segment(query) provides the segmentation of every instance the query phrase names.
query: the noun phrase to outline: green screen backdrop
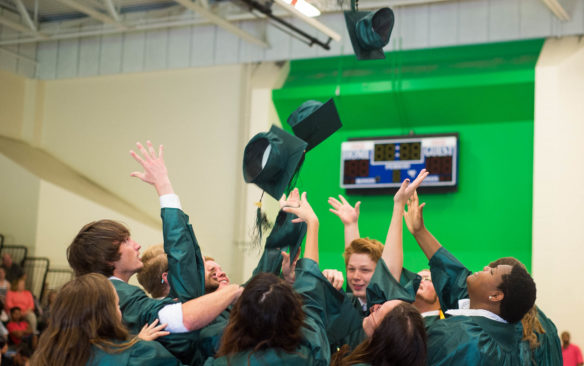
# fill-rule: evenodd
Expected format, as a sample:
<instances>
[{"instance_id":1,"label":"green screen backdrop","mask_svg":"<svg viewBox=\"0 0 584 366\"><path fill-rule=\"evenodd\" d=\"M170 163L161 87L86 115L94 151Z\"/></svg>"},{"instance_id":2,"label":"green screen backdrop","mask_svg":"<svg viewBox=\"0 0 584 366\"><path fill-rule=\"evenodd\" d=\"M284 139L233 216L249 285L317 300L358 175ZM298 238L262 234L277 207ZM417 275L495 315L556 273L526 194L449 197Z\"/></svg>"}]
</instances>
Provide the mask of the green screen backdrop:
<instances>
[{"instance_id":1,"label":"green screen backdrop","mask_svg":"<svg viewBox=\"0 0 584 366\"><path fill-rule=\"evenodd\" d=\"M343 124L341 129L307 154L297 184L300 190L308 192L308 199L320 219L320 269L330 268L345 269L342 254L344 247L343 227L339 219L328 211L327 197L342 194L353 204L361 200L360 232L362 237L369 237L384 242L391 216L393 204L393 195L348 195L340 187L341 143L351 138L436 133L459 132L459 160L458 191L450 193L420 195L421 202L426 202L424 217L426 226L446 248L452 252L472 271L480 270L491 261L503 256L514 256L531 269L534 93L535 65L544 40L536 40L394 52L386 53L386 60L364 61L358 62L354 56L346 56L292 61L289 76L281 89L273 91L273 101L284 128L290 131L286 118L304 101L312 99L324 102L333 96ZM414 272L427 267L427 260L404 225L404 266Z\"/></svg>"}]
</instances>

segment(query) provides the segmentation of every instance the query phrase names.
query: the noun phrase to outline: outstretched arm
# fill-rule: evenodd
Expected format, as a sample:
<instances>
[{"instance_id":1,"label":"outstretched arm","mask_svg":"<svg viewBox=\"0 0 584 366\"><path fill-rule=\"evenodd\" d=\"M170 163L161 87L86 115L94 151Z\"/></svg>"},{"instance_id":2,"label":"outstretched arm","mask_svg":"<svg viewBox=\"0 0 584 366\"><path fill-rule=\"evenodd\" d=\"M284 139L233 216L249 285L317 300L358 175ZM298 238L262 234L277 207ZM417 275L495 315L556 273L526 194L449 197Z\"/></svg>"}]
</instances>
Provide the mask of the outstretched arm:
<instances>
[{"instance_id":1,"label":"outstretched arm","mask_svg":"<svg viewBox=\"0 0 584 366\"><path fill-rule=\"evenodd\" d=\"M393 212L383 252L382 257L395 280L399 282L403 266L403 225L402 218L404 214L406 202L414 193L417 188L429 173L423 168L416 179L410 184L409 178L404 181L394 197L394 205Z\"/></svg>"},{"instance_id":2,"label":"outstretched arm","mask_svg":"<svg viewBox=\"0 0 584 366\"><path fill-rule=\"evenodd\" d=\"M294 214L299 217L291 221L295 223L306 222L307 226L306 244L305 245L304 258L308 258L314 260L317 264L319 260L318 251L318 236L319 222L318 218L311 207L306 198L306 191L301 196L298 207L284 207L283 210Z\"/></svg>"},{"instance_id":3,"label":"outstretched arm","mask_svg":"<svg viewBox=\"0 0 584 366\"><path fill-rule=\"evenodd\" d=\"M211 293L207 294L186 302L182 304L183 321L184 327L190 331L201 329L212 321L231 304L237 300L243 291L243 287L234 284L230 284Z\"/></svg>"},{"instance_id":4,"label":"outstretched arm","mask_svg":"<svg viewBox=\"0 0 584 366\"><path fill-rule=\"evenodd\" d=\"M428 259L431 259L441 246L437 239L426 229L423 219L423 208L426 203L419 204L419 199L416 191L409 199L407 204L408 208L404 215L407 228L414 237L422 250Z\"/></svg>"},{"instance_id":5,"label":"outstretched arm","mask_svg":"<svg viewBox=\"0 0 584 366\"><path fill-rule=\"evenodd\" d=\"M340 201L330 196L327 202L333 207L328 210L339 217L344 226L345 244L346 249L352 241L360 237L358 223L361 202L359 200L353 208L342 195L339 195Z\"/></svg>"}]
</instances>

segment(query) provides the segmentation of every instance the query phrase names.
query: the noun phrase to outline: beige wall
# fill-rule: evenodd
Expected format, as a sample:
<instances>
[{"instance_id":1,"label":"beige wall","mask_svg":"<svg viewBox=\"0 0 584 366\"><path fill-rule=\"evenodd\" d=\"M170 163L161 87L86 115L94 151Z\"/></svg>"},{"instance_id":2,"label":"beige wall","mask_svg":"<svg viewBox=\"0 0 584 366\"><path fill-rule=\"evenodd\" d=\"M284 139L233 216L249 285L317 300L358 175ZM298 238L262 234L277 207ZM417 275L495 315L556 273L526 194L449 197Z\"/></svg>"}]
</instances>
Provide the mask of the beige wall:
<instances>
[{"instance_id":1,"label":"beige wall","mask_svg":"<svg viewBox=\"0 0 584 366\"><path fill-rule=\"evenodd\" d=\"M259 189L248 201L249 186L244 185L241 170L242 152L249 138L255 133L267 130L271 123L279 123L271 102L271 89L285 78L285 70L271 63L259 67L242 65L42 82L15 77L5 74L0 75L0 91L5 92L5 85L16 91L9 120L0 130L0 151L39 176L36 181L36 218L31 230L37 255L49 255L55 264L65 264L64 249L83 223L99 218L113 217L128 223L135 236L145 231L145 244L152 244L160 227L159 207L154 188L128 175L140 167L128 154L136 142L151 139L154 144L164 143L166 161L174 186L193 225L204 254L215 257L228 271L234 281L243 281L256 263L259 252L249 248L249 221L245 216L254 213L253 201L259 199ZM275 217L275 201L265 197L264 203ZM124 201L125 206L115 205L115 200Z\"/></svg>"},{"instance_id":2,"label":"beige wall","mask_svg":"<svg viewBox=\"0 0 584 366\"><path fill-rule=\"evenodd\" d=\"M580 279L582 274L584 253L584 236L579 230L583 223L584 191L582 187L584 176L582 161L584 154L584 42L582 38L571 37L560 39L551 39L546 41L536 68L536 93L534 158L533 243L533 273L538 289L537 303L555 323L559 331L570 330L573 342L584 347L584 318L581 313L584 306L584 291Z\"/></svg>"}]
</instances>

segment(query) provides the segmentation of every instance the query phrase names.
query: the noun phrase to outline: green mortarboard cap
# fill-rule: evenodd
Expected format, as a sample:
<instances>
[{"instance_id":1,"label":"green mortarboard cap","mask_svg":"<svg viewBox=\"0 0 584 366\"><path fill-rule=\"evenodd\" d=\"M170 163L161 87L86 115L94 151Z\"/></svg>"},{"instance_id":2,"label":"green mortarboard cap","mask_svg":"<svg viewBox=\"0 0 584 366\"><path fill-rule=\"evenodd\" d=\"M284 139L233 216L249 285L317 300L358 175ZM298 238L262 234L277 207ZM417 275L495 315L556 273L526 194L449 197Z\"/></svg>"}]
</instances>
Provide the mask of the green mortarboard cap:
<instances>
[{"instance_id":1,"label":"green mortarboard cap","mask_svg":"<svg viewBox=\"0 0 584 366\"><path fill-rule=\"evenodd\" d=\"M308 143L307 152L322 142L336 131L342 126L334 101L331 99L324 103L312 100L306 101L299 107L288 117L287 122L293 130L295 135Z\"/></svg>"},{"instance_id":2,"label":"green mortarboard cap","mask_svg":"<svg viewBox=\"0 0 584 366\"><path fill-rule=\"evenodd\" d=\"M302 162L307 143L299 138L273 125L268 132L263 132L256 135L249 141L244 150L243 165L243 175L246 183L254 183L277 200L279 200Z\"/></svg>"},{"instance_id":3,"label":"green mortarboard cap","mask_svg":"<svg viewBox=\"0 0 584 366\"><path fill-rule=\"evenodd\" d=\"M388 44L394 23L394 16L393 11L389 8L383 8L373 12L348 11L344 12L347 28L354 51L359 60L377 59L381 59L385 58L382 48Z\"/></svg>"},{"instance_id":4,"label":"green mortarboard cap","mask_svg":"<svg viewBox=\"0 0 584 366\"><path fill-rule=\"evenodd\" d=\"M297 217L296 215L282 211L280 211L277 217L273 228L270 234L266 240L265 248L280 248L289 247L291 264L299 250L307 230L307 226L305 222L297 223L290 222Z\"/></svg>"}]
</instances>

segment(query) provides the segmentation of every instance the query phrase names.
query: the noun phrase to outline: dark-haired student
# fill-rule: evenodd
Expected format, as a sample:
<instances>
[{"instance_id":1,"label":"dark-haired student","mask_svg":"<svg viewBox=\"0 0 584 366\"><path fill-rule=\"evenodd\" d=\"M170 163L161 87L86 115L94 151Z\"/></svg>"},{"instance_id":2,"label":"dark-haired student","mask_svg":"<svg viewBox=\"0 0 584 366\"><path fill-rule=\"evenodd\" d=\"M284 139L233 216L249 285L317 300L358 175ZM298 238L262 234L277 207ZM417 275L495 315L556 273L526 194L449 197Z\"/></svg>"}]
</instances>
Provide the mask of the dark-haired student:
<instances>
[{"instance_id":1,"label":"dark-haired student","mask_svg":"<svg viewBox=\"0 0 584 366\"><path fill-rule=\"evenodd\" d=\"M521 358L526 361L525 365L542 366L548 366L561 365L563 361L561 343L556 326L535 304L520 321L523 327L523 335L521 345ZM490 267L494 268L501 264L525 267L522 263L515 258L511 257L503 257L489 264Z\"/></svg>"},{"instance_id":2,"label":"dark-haired student","mask_svg":"<svg viewBox=\"0 0 584 366\"><path fill-rule=\"evenodd\" d=\"M520 348L522 327L520 321L535 303L536 289L534 281L523 267L500 264L493 268L486 265L483 270L473 274L438 242L435 238L425 227L422 214L424 204L419 204L416 193L407 204L413 218L412 233L429 261L433 282L447 318L435 323L428 328L428 365L492 365L502 366L521 365ZM469 307L461 306L466 302Z\"/></svg>"},{"instance_id":3,"label":"dark-haired student","mask_svg":"<svg viewBox=\"0 0 584 366\"><path fill-rule=\"evenodd\" d=\"M293 222L306 222L307 228L304 258L297 262L294 288L287 282L271 273L258 273L246 285L242 294L233 307L227 326L224 331L220 346L215 358L209 358L204 365L323 365L328 365L330 361L330 353L325 327L326 317L335 315L333 310L325 308L328 296L338 296L338 292L322 275L318 267L318 231L319 223L306 198L305 192L298 203L288 202L292 207L286 207L282 210L298 216ZM298 195L296 190L291 193L292 197Z\"/></svg>"}]
</instances>

